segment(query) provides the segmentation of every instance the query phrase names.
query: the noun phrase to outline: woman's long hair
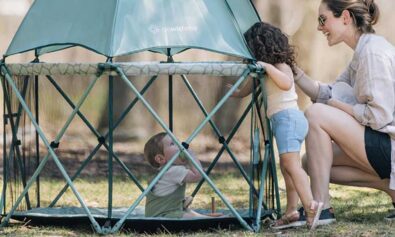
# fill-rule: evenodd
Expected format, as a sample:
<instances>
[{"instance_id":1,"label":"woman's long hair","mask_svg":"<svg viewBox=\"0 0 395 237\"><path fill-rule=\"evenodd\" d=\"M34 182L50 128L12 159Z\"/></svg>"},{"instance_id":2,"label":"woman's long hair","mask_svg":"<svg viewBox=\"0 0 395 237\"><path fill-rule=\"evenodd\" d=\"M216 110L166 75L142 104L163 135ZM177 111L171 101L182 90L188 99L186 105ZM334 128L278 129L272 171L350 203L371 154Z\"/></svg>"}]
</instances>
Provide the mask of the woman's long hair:
<instances>
[{"instance_id":1,"label":"woman's long hair","mask_svg":"<svg viewBox=\"0 0 395 237\"><path fill-rule=\"evenodd\" d=\"M353 19L354 24L361 33L376 33L372 26L377 23L380 15L380 12L378 7L374 0L322 0L322 3L326 4L329 10L332 11L335 17L340 17L344 10L348 10Z\"/></svg>"}]
</instances>

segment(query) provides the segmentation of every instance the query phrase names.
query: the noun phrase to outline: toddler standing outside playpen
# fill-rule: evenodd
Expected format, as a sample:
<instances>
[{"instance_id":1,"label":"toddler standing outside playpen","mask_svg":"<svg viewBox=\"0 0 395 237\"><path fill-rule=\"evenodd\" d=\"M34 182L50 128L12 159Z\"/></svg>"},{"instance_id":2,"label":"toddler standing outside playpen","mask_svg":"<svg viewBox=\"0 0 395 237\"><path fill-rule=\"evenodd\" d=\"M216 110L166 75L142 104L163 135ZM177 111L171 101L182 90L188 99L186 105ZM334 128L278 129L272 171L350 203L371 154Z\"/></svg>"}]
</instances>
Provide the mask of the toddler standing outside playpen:
<instances>
[{"instance_id":1,"label":"toddler standing outside playpen","mask_svg":"<svg viewBox=\"0 0 395 237\"><path fill-rule=\"evenodd\" d=\"M273 223L271 227L275 229L280 229L304 225L305 221L300 220L300 216L297 210L297 205L299 196L307 214L307 227L313 230L317 225L323 204L314 200L312 194L307 174L302 168L300 161L300 149L308 130L308 124L303 112L299 110L297 103L297 95L295 91L293 76L294 76L296 67L295 58L293 47L289 44L287 36L277 28L266 23L260 22L252 26L245 34L246 41L251 51L261 66L263 66L268 77L264 81L265 92L267 96L267 115L271 122L273 131L277 144L278 151L280 156L280 167L285 180L287 195L287 208L282 218ZM253 89L253 80L249 79L245 85L240 89L235 91L233 96L240 97L244 97L251 93Z\"/></svg>"},{"instance_id":2,"label":"toddler standing outside playpen","mask_svg":"<svg viewBox=\"0 0 395 237\"><path fill-rule=\"evenodd\" d=\"M207 217L188 208L192 201L192 197L185 197L186 183L192 183L200 181L201 175L198 171L186 158L178 157L170 167L159 180L148 194L146 199L145 212L145 217L161 217L180 218L203 217ZM167 163L179 150L177 146L170 137L165 133L158 133L150 138L146 143L144 147L144 157L150 164L150 165L159 170L163 168ZM188 150L198 165L201 167L200 161Z\"/></svg>"}]
</instances>

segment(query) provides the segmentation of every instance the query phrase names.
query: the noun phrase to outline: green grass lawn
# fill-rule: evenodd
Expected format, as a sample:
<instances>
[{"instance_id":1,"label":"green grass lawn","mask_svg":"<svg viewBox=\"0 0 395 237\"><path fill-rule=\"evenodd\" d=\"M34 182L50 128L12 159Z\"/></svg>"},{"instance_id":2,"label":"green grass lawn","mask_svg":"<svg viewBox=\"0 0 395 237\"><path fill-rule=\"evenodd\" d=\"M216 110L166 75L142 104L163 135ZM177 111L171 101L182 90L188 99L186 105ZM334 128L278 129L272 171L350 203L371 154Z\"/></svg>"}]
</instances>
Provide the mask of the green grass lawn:
<instances>
[{"instance_id":1,"label":"green grass lawn","mask_svg":"<svg viewBox=\"0 0 395 237\"><path fill-rule=\"evenodd\" d=\"M332 204L335 209L337 219L337 223L329 226L321 226L313 233L317 236L395 236L395 224L386 223L383 219L391 207L389 198L383 193L374 190L331 185ZM90 227L65 228L42 226L31 226L13 221L8 227L0 229L0 236L97 236ZM248 191L247 187L239 176L225 171L226 175L214 175L213 180L235 206L237 208L242 208L248 205ZM274 232L267 228L265 223L259 234L241 230L218 230L207 232L185 233L177 233L171 234L163 232L157 236L219 236L295 236L311 235L305 228L293 229L280 232ZM105 207L107 203L107 193L105 189L107 181L103 178L88 178L76 180L76 186L89 206L96 207ZM113 206L130 206L141 192L136 188L125 177L114 179L114 201ZM41 182L42 192L42 206L45 206L64 184L62 180L46 179ZM204 185L194 201L193 208L209 209L212 195L214 195L209 186ZM61 199L59 205L72 206L80 206L71 191L67 191L66 195ZM280 177L280 191L282 208L285 206L285 195L283 182ZM112 236L126 236L135 235L144 236L147 234L139 234L127 232L122 232ZM189 186L188 193L192 192L193 188ZM218 201L218 208L224 207ZM147 176L140 179L147 180Z\"/></svg>"}]
</instances>

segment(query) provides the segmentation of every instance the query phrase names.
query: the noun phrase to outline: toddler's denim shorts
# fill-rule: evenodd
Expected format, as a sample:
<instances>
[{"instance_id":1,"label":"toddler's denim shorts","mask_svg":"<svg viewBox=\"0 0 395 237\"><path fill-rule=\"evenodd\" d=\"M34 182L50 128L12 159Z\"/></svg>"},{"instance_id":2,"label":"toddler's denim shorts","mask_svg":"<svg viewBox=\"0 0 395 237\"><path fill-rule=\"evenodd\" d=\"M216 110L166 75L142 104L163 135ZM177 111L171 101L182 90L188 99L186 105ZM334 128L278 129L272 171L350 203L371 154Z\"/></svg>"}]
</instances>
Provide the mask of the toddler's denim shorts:
<instances>
[{"instance_id":1,"label":"toddler's denim shorts","mask_svg":"<svg viewBox=\"0 0 395 237\"><path fill-rule=\"evenodd\" d=\"M297 109L286 109L272 115L270 119L271 121L273 133L275 137L278 149L279 154L294 152L299 152L302 144L308 131L308 123L305 117L303 112Z\"/></svg>"}]
</instances>

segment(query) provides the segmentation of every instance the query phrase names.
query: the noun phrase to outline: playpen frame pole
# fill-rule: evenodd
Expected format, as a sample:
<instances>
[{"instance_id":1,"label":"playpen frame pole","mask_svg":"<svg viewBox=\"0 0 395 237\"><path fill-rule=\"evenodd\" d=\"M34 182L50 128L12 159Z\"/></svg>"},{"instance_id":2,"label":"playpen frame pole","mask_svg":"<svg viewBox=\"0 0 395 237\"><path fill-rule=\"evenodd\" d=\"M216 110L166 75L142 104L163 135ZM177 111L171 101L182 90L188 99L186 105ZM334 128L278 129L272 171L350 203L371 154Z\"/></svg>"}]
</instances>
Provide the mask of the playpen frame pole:
<instances>
[{"instance_id":1,"label":"playpen frame pole","mask_svg":"<svg viewBox=\"0 0 395 237\"><path fill-rule=\"evenodd\" d=\"M112 216L112 208L113 186L113 93L114 81L114 77L110 75L108 78L109 87L108 92L109 92L108 97L108 128L109 126L108 137L109 146L108 153L108 203L107 218L110 220ZM110 225L111 227L111 222Z\"/></svg>"},{"instance_id":2,"label":"playpen frame pole","mask_svg":"<svg viewBox=\"0 0 395 237\"><path fill-rule=\"evenodd\" d=\"M169 126L170 131L173 131L174 127L173 104L174 104L173 99L173 75L168 75L168 110ZM165 63L173 63L174 61L172 56L171 55L171 49L169 48L167 48L167 62Z\"/></svg>"},{"instance_id":3,"label":"playpen frame pole","mask_svg":"<svg viewBox=\"0 0 395 237\"><path fill-rule=\"evenodd\" d=\"M268 140L268 142L265 142L265 149L267 154L267 152L270 154L268 162L269 165L271 165L272 174L274 181L273 186L274 184L274 189L273 191L275 196L277 211L276 209L277 214L281 214L281 208L279 191L278 186L277 172L276 169L274 152L273 145L273 137L272 130L270 129L265 129L269 132L265 133L266 137L264 138ZM270 128L270 121L267 117L266 114L267 102L267 98L263 95L261 99L262 101L262 106L264 107L265 123L266 124L264 124L266 128ZM263 92L264 90L264 78L263 73L259 74L259 79L262 90ZM266 96L266 93L261 94ZM273 203L273 209L274 207L274 201Z\"/></svg>"},{"instance_id":4,"label":"playpen frame pole","mask_svg":"<svg viewBox=\"0 0 395 237\"><path fill-rule=\"evenodd\" d=\"M250 170L251 168L250 177L253 179L255 179L255 171L254 166L257 164L254 164L254 149L253 142L254 136L253 138L254 124L254 117L255 109L254 111L255 100L253 100L251 101L252 107L250 115L250 140L249 138L250 144ZM249 215L252 216L253 216L254 200L255 200L253 196L250 187L249 198ZM254 92L255 87L254 86L252 93L254 97L255 91Z\"/></svg>"},{"instance_id":5,"label":"playpen frame pole","mask_svg":"<svg viewBox=\"0 0 395 237\"><path fill-rule=\"evenodd\" d=\"M4 117L3 116L3 182L2 187L3 185L0 201L0 212L3 214L5 214L6 208L6 197L7 181L8 180L7 173L7 168L6 170L7 165L6 152L5 153L6 149L6 124ZM0 68L0 79L2 80L2 84L5 79L2 74ZM6 108L5 107L5 100L3 100L3 110L4 112ZM3 87L3 92L5 89L3 85ZM1 63L0 66L2 65Z\"/></svg>"},{"instance_id":6,"label":"playpen frame pole","mask_svg":"<svg viewBox=\"0 0 395 237\"><path fill-rule=\"evenodd\" d=\"M36 75L34 76L35 86L34 88L35 92L35 109L36 121L38 125L40 124L39 115L39 89L38 78L40 78ZM35 168L37 169L38 165L40 161L40 154L39 135L37 131L35 131L35 135L36 155L36 164L37 164ZM37 193L37 207L39 207L41 206L41 202L40 181L40 176L38 175L36 180L37 190L36 195Z\"/></svg>"},{"instance_id":7,"label":"playpen frame pole","mask_svg":"<svg viewBox=\"0 0 395 237\"><path fill-rule=\"evenodd\" d=\"M256 231L259 231L260 227L260 220L259 216L261 215L262 209L263 195L264 197L263 193L265 186L265 180L268 164L268 159L270 159L270 152L266 149L265 148L265 153L264 155L262 167L260 175L260 190L258 202L257 217L254 227Z\"/></svg>"}]
</instances>

